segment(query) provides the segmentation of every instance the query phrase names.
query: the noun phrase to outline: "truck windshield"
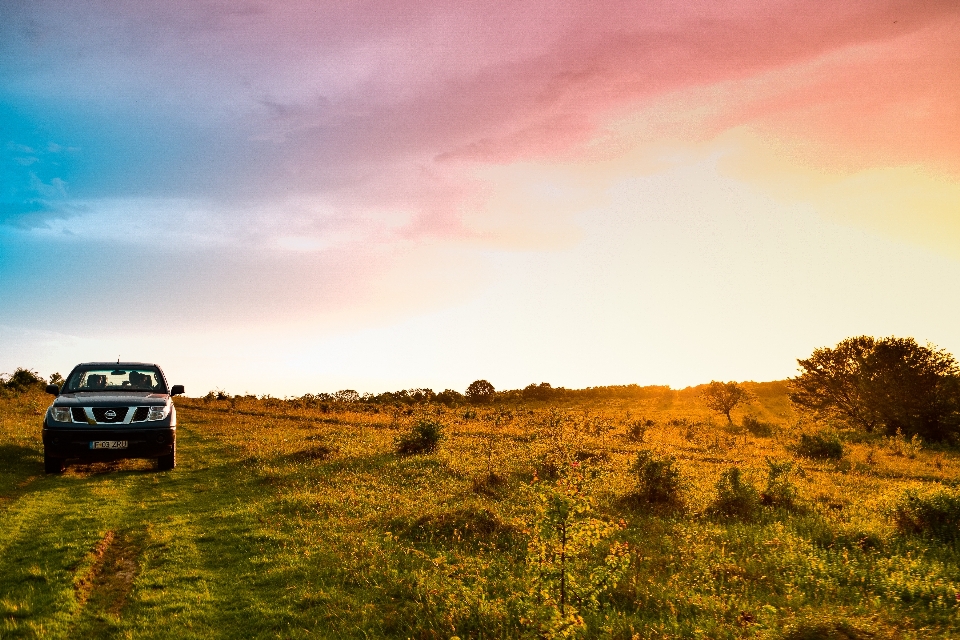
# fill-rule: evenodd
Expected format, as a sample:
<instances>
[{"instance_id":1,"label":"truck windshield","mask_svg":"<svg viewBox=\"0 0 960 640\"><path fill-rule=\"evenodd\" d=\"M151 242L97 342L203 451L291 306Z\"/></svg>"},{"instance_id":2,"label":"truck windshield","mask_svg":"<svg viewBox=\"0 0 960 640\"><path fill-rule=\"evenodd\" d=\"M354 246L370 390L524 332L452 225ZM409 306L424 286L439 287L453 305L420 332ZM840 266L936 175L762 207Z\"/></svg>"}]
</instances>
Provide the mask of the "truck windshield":
<instances>
[{"instance_id":1,"label":"truck windshield","mask_svg":"<svg viewBox=\"0 0 960 640\"><path fill-rule=\"evenodd\" d=\"M88 391L133 391L161 393L166 393L166 388L162 377L157 369L151 368L87 368L74 370L64 386L63 392L70 393Z\"/></svg>"}]
</instances>

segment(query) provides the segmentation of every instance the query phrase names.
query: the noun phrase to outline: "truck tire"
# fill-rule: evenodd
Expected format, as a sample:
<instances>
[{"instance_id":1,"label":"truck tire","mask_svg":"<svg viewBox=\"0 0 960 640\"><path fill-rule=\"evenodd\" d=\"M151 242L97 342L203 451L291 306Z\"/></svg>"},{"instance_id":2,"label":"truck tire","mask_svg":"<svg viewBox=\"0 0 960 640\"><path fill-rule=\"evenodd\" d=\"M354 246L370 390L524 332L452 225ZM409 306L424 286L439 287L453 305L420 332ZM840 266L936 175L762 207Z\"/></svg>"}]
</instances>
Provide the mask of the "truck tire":
<instances>
[{"instance_id":1,"label":"truck tire","mask_svg":"<svg viewBox=\"0 0 960 640\"><path fill-rule=\"evenodd\" d=\"M53 457L48 455L44 451L44 461L45 473L50 474L58 474L63 472L65 467L65 460L62 458Z\"/></svg>"},{"instance_id":2,"label":"truck tire","mask_svg":"<svg viewBox=\"0 0 960 640\"><path fill-rule=\"evenodd\" d=\"M157 466L158 470L170 470L176 467L176 443L174 442L171 453L157 458Z\"/></svg>"}]
</instances>

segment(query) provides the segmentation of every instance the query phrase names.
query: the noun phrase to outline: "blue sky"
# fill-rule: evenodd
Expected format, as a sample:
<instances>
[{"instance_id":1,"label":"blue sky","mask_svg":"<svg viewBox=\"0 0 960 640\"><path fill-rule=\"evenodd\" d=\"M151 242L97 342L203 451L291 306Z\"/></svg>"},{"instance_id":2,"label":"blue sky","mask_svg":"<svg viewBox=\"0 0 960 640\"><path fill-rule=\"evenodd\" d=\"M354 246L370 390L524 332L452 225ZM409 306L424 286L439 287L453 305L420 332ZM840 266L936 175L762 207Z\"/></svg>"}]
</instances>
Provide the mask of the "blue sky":
<instances>
[{"instance_id":1,"label":"blue sky","mask_svg":"<svg viewBox=\"0 0 960 640\"><path fill-rule=\"evenodd\" d=\"M944 3L857 2L829 8L802 2L774 5L744 0L711 5L683 2L584 4L569 3L41 2L0 7L0 372L26 365L46 375L84 361L115 358L157 361L196 394L215 388L280 395L348 388L371 391L419 386L462 388L479 377L502 389L543 381L570 386L628 383L686 385L717 379L774 379L792 375L796 358L855 334L910 335L960 353L960 306L949 296L960 273L960 87L957 7Z\"/></svg>"}]
</instances>

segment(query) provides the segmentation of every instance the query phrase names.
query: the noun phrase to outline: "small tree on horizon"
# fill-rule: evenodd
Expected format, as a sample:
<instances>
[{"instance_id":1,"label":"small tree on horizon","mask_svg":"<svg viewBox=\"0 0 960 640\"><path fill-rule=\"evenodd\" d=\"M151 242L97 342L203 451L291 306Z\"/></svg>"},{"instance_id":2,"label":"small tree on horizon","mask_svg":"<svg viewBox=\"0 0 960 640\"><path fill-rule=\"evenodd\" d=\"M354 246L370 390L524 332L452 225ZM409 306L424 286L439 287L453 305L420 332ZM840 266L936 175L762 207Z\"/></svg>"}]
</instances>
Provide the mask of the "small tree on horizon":
<instances>
[{"instance_id":1,"label":"small tree on horizon","mask_svg":"<svg viewBox=\"0 0 960 640\"><path fill-rule=\"evenodd\" d=\"M753 399L753 395L745 388L737 382L723 382L711 381L701 395L701 399L708 408L726 416L729 424L733 423L731 415L731 411L739 405L748 403Z\"/></svg>"},{"instance_id":2,"label":"small tree on horizon","mask_svg":"<svg viewBox=\"0 0 960 640\"><path fill-rule=\"evenodd\" d=\"M17 392L22 392L32 388L43 389L47 382L37 373L29 369L18 367L13 374L0 374L0 387L4 387L9 390Z\"/></svg>"},{"instance_id":3,"label":"small tree on horizon","mask_svg":"<svg viewBox=\"0 0 960 640\"><path fill-rule=\"evenodd\" d=\"M345 390L340 390L333 394L333 396L336 401L350 403L360 401L360 394L354 390L347 389Z\"/></svg>"},{"instance_id":4,"label":"small tree on horizon","mask_svg":"<svg viewBox=\"0 0 960 640\"><path fill-rule=\"evenodd\" d=\"M467 387L465 394L466 398L472 403L479 404L486 404L493 400L496 392L494 386L489 382L485 380L476 380Z\"/></svg>"}]
</instances>

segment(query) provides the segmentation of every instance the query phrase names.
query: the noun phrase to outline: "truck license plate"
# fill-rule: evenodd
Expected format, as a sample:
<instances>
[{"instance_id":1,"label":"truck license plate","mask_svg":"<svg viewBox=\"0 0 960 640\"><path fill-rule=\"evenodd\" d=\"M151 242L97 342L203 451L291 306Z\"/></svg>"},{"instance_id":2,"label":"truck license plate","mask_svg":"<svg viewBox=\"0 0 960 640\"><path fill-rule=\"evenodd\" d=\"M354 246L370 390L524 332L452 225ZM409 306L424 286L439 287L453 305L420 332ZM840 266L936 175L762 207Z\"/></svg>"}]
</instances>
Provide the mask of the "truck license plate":
<instances>
[{"instance_id":1,"label":"truck license plate","mask_svg":"<svg viewBox=\"0 0 960 640\"><path fill-rule=\"evenodd\" d=\"M128 446L128 441L90 441L90 449L126 449Z\"/></svg>"}]
</instances>

